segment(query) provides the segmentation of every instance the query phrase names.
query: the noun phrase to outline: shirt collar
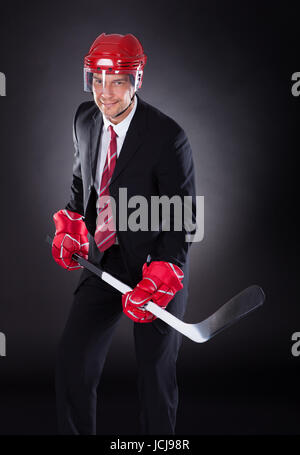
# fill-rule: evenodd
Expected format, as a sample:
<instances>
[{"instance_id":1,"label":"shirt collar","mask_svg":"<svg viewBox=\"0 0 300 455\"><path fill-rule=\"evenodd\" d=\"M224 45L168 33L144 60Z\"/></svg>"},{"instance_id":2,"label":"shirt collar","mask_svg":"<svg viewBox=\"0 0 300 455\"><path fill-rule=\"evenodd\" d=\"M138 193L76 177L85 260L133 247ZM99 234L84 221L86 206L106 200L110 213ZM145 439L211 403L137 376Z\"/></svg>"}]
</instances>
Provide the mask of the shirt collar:
<instances>
[{"instance_id":1,"label":"shirt collar","mask_svg":"<svg viewBox=\"0 0 300 455\"><path fill-rule=\"evenodd\" d=\"M129 127L131 121L135 113L137 106L137 98L135 95L133 101L134 102L134 106L128 116L126 116L124 120L117 124L114 124L109 121L103 114L103 118L104 127L107 131L110 125L111 125L118 136L118 137L123 136L125 136Z\"/></svg>"}]
</instances>

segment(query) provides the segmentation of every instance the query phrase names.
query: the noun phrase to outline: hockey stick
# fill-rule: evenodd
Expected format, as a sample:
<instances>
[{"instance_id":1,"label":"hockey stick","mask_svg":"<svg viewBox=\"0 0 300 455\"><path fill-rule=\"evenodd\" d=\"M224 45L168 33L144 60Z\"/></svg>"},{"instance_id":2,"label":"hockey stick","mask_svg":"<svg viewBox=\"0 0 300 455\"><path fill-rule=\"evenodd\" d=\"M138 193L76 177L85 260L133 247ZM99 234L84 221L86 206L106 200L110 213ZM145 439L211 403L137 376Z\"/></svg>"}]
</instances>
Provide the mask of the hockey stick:
<instances>
[{"instance_id":1,"label":"hockey stick","mask_svg":"<svg viewBox=\"0 0 300 455\"><path fill-rule=\"evenodd\" d=\"M198 343L202 343L207 341L217 334L254 310L263 304L266 296L260 286L252 285L235 296L223 305L214 313L206 319L196 324L186 323L182 321L170 313L151 301L144 305L145 309L193 341ZM130 287L77 254L73 254L72 258L81 265L98 276L104 281L123 294L133 289ZM47 235L47 242L52 244L52 238Z\"/></svg>"}]
</instances>

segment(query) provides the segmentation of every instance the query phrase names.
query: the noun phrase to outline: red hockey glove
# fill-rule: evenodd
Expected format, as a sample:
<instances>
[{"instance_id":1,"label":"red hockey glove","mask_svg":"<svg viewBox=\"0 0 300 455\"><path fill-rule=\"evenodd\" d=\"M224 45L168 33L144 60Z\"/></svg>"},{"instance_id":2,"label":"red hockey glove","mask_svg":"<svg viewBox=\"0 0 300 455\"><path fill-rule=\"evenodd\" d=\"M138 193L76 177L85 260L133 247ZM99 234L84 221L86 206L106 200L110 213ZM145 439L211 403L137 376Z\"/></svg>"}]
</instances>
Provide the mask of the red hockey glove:
<instances>
[{"instance_id":1,"label":"red hockey glove","mask_svg":"<svg viewBox=\"0 0 300 455\"><path fill-rule=\"evenodd\" d=\"M88 231L83 221L82 216L77 213L66 210L60 210L53 215L56 230L52 245L52 254L54 259L59 265L68 270L74 270L82 267L77 262L73 261L72 254L77 253L84 257L86 260L88 257L88 252L89 244L87 235Z\"/></svg>"},{"instance_id":2,"label":"red hockey glove","mask_svg":"<svg viewBox=\"0 0 300 455\"><path fill-rule=\"evenodd\" d=\"M152 322L157 317L142 307L150 300L152 301L164 309L174 296L178 290L183 288L181 281L183 279L184 275L181 269L177 266L169 262L159 261L153 261L149 266L145 263L143 266L143 278L132 291L126 293L122 297L123 312L135 322Z\"/></svg>"}]
</instances>

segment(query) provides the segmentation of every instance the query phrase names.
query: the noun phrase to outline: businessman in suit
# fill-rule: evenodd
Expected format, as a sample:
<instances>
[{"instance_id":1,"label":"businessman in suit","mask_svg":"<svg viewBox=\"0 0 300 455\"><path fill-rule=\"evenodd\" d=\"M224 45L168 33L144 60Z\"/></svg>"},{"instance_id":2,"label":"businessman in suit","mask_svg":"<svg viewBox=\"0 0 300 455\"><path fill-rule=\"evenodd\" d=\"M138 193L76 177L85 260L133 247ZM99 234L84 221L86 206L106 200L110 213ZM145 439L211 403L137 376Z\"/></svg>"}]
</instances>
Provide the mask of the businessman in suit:
<instances>
[{"instance_id":1,"label":"businessman in suit","mask_svg":"<svg viewBox=\"0 0 300 455\"><path fill-rule=\"evenodd\" d=\"M74 117L73 134L75 148L71 197L66 207L54 215L56 231L52 247L53 257L57 263L68 270L81 268L71 257L76 252L132 287L133 291L122 296L99 278L87 270L83 270L74 293L73 305L58 350L56 376L56 389L59 432L63 434L96 434L96 420L97 389L113 333L123 313L132 320L138 372L139 416L141 434L174 434L178 401L178 389L176 377L176 362L181 343L181 335L143 308L143 304L151 300L180 318L184 315L187 299L189 267L189 246L185 221L180 230L174 228L175 216L171 209L167 216L160 212L158 218L150 210L152 197L169 197L179 196L182 201L187 195L192 200L191 225L195 220L195 193L194 170L191 148L183 130L176 122L140 98L135 92L141 87L146 56L140 43L133 35L102 34L94 42L85 58L84 69L85 90L93 92L93 100L80 105ZM130 229L130 220L136 209L130 201L137 196L147 203L146 217L148 228L144 224L138 229ZM169 230L163 230L166 220L171 224ZM121 218L129 222L124 229Z\"/></svg>"}]
</instances>

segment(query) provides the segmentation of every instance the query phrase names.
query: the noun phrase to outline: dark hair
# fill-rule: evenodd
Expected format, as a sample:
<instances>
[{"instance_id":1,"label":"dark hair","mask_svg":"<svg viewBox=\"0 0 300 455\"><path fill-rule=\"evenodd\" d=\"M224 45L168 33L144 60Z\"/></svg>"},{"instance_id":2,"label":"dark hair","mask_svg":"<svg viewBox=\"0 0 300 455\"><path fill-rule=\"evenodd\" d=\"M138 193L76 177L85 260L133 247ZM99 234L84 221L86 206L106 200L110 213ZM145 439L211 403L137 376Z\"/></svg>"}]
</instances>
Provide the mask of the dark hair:
<instances>
[{"instance_id":1,"label":"dark hair","mask_svg":"<svg viewBox=\"0 0 300 455\"><path fill-rule=\"evenodd\" d=\"M135 77L131 74L129 74L129 76L130 82L132 86L135 86Z\"/></svg>"}]
</instances>

